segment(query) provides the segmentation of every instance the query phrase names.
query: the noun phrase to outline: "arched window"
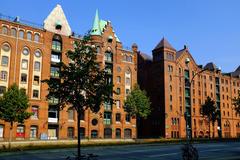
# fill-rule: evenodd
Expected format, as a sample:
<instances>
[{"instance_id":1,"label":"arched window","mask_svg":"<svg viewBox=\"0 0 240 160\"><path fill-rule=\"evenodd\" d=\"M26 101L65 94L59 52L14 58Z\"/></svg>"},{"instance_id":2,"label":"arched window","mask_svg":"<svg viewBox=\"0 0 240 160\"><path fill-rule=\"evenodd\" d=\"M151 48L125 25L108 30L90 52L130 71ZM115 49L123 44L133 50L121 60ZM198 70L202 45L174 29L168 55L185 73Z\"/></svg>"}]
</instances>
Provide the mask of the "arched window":
<instances>
[{"instance_id":1,"label":"arched window","mask_svg":"<svg viewBox=\"0 0 240 160\"><path fill-rule=\"evenodd\" d=\"M34 54L37 58L40 58L41 56L42 55L40 50L36 50Z\"/></svg>"},{"instance_id":2,"label":"arched window","mask_svg":"<svg viewBox=\"0 0 240 160\"><path fill-rule=\"evenodd\" d=\"M121 138L121 129L117 128L116 131L116 138L119 139Z\"/></svg>"},{"instance_id":3,"label":"arched window","mask_svg":"<svg viewBox=\"0 0 240 160\"><path fill-rule=\"evenodd\" d=\"M97 54L100 54L101 51L100 46L97 46L96 48Z\"/></svg>"},{"instance_id":4,"label":"arched window","mask_svg":"<svg viewBox=\"0 0 240 160\"><path fill-rule=\"evenodd\" d=\"M68 133L67 131L68 137L69 139L73 139L74 137L74 128L72 127L68 127Z\"/></svg>"},{"instance_id":5,"label":"arched window","mask_svg":"<svg viewBox=\"0 0 240 160\"><path fill-rule=\"evenodd\" d=\"M26 47L24 47L23 52L22 50L23 55L28 56L29 54L29 49Z\"/></svg>"},{"instance_id":6,"label":"arched window","mask_svg":"<svg viewBox=\"0 0 240 160\"><path fill-rule=\"evenodd\" d=\"M34 40L35 42L39 42L40 38L40 35L37 33L35 33L34 36Z\"/></svg>"},{"instance_id":7,"label":"arched window","mask_svg":"<svg viewBox=\"0 0 240 160\"><path fill-rule=\"evenodd\" d=\"M32 40L32 33L31 32L27 32L27 40Z\"/></svg>"},{"instance_id":8,"label":"arched window","mask_svg":"<svg viewBox=\"0 0 240 160\"><path fill-rule=\"evenodd\" d=\"M81 127L80 128L80 137L81 139L85 138L85 128Z\"/></svg>"},{"instance_id":9,"label":"arched window","mask_svg":"<svg viewBox=\"0 0 240 160\"><path fill-rule=\"evenodd\" d=\"M21 30L19 32L19 38L23 39L24 37L24 32L25 31Z\"/></svg>"},{"instance_id":10,"label":"arched window","mask_svg":"<svg viewBox=\"0 0 240 160\"><path fill-rule=\"evenodd\" d=\"M131 138L132 137L132 133L131 129L125 129L124 132L124 138Z\"/></svg>"},{"instance_id":11,"label":"arched window","mask_svg":"<svg viewBox=\"0 0 240 160\"><path fill-rule=\"evenodd\" d=\"M5 43L2 47L2 50L5 52L9 52L11 48L10 48L9 44Z\"/></svg>"},{"instance_id":12,"label":"arched window","mask_svg":"<svg viewBox=\"0 0 240 160\"><path fill-rule=\"evenodd\" d=\"M17 32L15 28L12 28L11 31L11 36L16 37L17 36Z\"/></svg>"},{"instance_id":13,"label":"arched window","mask_svg":"<svg viewBox=\"0 0 240 160\"><path fill-rule=\"evenodd\" d=\"M2 34L3 34L7 35L8 33L8 28L5 26L3 26L2 29Z\"/></svg>"},{"instance_id":14,"label":"arched window","mask_svg":"<svg viewBox=\"0 0 240 160\"><path fill-rule=\"evenodd\" d=\"M112 129L110 128L105 128L104 131L104 138L112 138Z\"/></svg>"},{"instance_id":15,"label":"arched window","mask_svg":"<svg viewBox=\"0 0 240 160\"><path fill-rule=\"evenodd\" d=\"M98 131L96 130L92 130L91 133L91 138L98 138Z\"/></svg>"}]
</instances>

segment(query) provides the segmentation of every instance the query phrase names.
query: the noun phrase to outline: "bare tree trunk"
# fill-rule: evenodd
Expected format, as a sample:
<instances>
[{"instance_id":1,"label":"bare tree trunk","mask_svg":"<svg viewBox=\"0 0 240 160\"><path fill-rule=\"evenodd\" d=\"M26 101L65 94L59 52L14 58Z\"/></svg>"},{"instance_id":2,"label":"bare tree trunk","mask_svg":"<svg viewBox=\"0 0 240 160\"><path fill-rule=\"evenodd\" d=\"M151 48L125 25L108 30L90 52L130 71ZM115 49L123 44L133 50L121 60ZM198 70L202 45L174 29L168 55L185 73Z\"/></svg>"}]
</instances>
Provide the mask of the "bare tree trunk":
<instances>
[{"instance_id":1,"label":"bare tree trunk","mask_svg":"<svg viewBox=\"0 0 240 160\"><path fill-rule=\"evenodd\" d=\"M210 134L211 136L210 131L210 127L211 121L210 123L210 118L208 119L209 125L209 139L211 139L211 137Z\"/></svg>"},{"instance_id":2,"label":"bare tree trunk","mask_svg":"<svg viewBox=\"0 0 240 160\"><path fill-rule=\"evenodd\" d=\"M213 132L213 140L215 137L215 133L214 126L215 126L214 122L212 122Z\"/></svg>"},{"instance_id":3,"label":"bare tree trunk","mask_svg":"<svg viewBox=\"0 0 240 160\"><path fill-rule=\"evenodd\" d=\"M78 160L80 160L81 154L80 145L81 141L80 134L80 120L81 116L80 118L81 112L81 110L77 112L78 116L77 120L78 134Z\"/></svg>"},{"instance_id":4,"label":"bare tree trunk","mask_svg":"<svg viewBox=\"0 0 240 160\"><path fill-rule=\"evenodd\" d=\"M11 148L12 136L13 122L10 122L10 131L9 144L9 151Z\"/></svg>"}]
</instances>

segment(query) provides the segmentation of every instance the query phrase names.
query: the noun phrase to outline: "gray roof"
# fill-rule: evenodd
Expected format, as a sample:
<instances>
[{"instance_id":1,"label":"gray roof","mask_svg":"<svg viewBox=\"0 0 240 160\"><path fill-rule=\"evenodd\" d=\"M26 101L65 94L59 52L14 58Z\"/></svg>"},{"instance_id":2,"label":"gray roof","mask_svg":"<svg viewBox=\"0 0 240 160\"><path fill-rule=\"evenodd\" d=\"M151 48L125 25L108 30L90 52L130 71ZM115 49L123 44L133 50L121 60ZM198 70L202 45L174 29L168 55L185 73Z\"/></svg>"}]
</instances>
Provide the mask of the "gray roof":
<instances>
[{"instance_id":1,"label":"gray roof","mask_svg":"<svg viewBox=\"0 0 240 160\"><path fill-rule=\"evenodd\" d=\"M140 52L140 54L143 58L143 59L147 60L152 61L152 57L150 55Z\"/></svg>"},{"instance_id":2,"label":"gray roof","mask_svg":"<svg viewBox=\"0 0 240 160\"><path fill-rule=\"evenodd\" d=\"M186 48L183 49L178 51L177 50L176 57L177 58L178 58L185 52Z\"/></svg>"},{"instance_id":3,"label":"gray roof","mask_svg":"<svg viewBox=\"0 0 240 160\"><path fill-rule=\"evenodd\" d=\"M240 77L240 65L233 73L232 71L232 76L236 77L234 76L239 77Z\"/></svg>"},{"instance_id":4,"label":"gray roof","mask_svg":"<svg viewBox=\"0 0 240 160\"><path fill-rule=\"evenodd\" d=\"M168 41L164 38L163 38L154 49L155 50L161 48L166 48L170 49L175 50Z\"/></svg>"},{"instance_id":5,"label":"gray roof","mask_svg":"<svg viewBox=\"0 0 240 160\"><path fill-rule=\"evenodd\" d=\"M204 69L207 69L212 71L217 70L217 66L212 62L208 63L204 66Z\"/></svg>"}]
</instances>

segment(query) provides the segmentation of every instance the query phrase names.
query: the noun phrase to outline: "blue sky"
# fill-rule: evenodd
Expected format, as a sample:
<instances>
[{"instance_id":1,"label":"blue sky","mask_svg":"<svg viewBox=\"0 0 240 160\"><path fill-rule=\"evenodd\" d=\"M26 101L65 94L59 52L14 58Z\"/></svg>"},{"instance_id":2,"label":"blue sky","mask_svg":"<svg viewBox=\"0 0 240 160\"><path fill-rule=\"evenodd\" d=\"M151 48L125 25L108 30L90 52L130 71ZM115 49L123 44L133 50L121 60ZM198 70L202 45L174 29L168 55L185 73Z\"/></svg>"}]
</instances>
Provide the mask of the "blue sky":
<instances>
[{"instance_id":1,"label":"blue sky","mask_svg":"<svg viewBox=\"0 0 240 160\"><path fill-rule=\"evenodd\" d=\"M163 36L178 50L182 49L185 44L189 47L190 51L197 63L205 65L208 62L213 61L216 65L221 67L224 72L229 72L234 70L238 67L240 58L240 0L147 0L121 0L117 1L103 0L20 0L1 0L0 13L12 16L19 16L23 19L42 24L44 20L57 3L61 5L73 31L81 34L85 33L91 28L96 9L99 9L100 18L106 20L110 20L118 36L125 46L130 46L134 42L138 44L140 50L145 53L150 54L152 49L156 46Z\"/></svg>"}]
</instances>

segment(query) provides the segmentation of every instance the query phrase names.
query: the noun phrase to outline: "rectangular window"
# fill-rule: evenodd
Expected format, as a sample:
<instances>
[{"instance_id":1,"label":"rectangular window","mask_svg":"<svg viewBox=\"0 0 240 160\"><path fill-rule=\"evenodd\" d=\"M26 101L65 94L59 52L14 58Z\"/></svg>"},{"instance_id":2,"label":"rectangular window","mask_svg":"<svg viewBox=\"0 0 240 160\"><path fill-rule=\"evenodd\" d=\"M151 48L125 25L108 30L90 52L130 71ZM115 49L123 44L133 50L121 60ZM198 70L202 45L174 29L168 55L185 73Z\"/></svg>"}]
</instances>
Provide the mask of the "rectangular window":
<instances>
[{"instance_id":1,"label":"rectangular window","mask_svg":"<svg viewBox=\"0 0 240 160\"><path fill-rule=\"evenodd\" d=\"M33 84L35 85L39 85L40 80L39 82L39 76L34 76L34 79Z\"/></svg>"},{"instance_id":2,"label":"rectangular window","mask_svg":"<svg viewBox=\"0 0 240 160\"><path fill-rule=\"evenodd\" d=\"M33 98L39 98L39 91L37 90L33 90Z\"/></svg>"},{"instance_id":3,"label":"rectangular window","mask_svg":"<svg viewBox=\"0 0 240 160\"><path fill-rule=\"evenodd\" d=\"M7 71L1 71L0 76L0 80L7 81L7 77L8 77Z\"/></svg>"},{"instance_id":4,"label":"rectangular window","mask_svg":"<svg viewBox=\"0 0 240 160\"><path fill-rule=\"evenodd\" d=\"M116 106L119 110L120 106L120 100L116 100Z\"/></svg>"},{"instance_id":5,"label":"rectangular window","mask_svg":"<svg viewBox=\"0 0 240 160\"><path fill-rule=\"evenodd\" d=\"M33 119L38 119L38 111L39 107L37 106L32 106L32 111L33 115L30 117Z\"/></svg>"},{"instance_id":6,"label":"rectangular window","mask_svg":"<svg viewBox=\"0 0 240 160\"><path fill-rule=\"evenodd\" d=\"M59 77L59 73L60 69L59 67L51 67L51 68L50 72L52 73L50 73L52 77Z\"/></svg>"},{"instance_id":7,"label":"rectangular window","mask_svg":"<svg viewBox=\"0 0 240 160\"><path fill-rule=\"evenodd\" d=\"M21 83L27 83L27 74L23 73L21 75Z\"/></svg>"},{"instance_id":8,"label":"rectangular window","mask_svg":"<svg viewBox=\"0 0 240 160\"><path fill-rule=\"evenodd\" d=\"M21 68L24 69L28 69L28 61L29 60L23 59L22 60Z\"/></svg>"},{"instance_id":9,"label":"rectangular window","mask_svg":"<svg viewBox=\"0 0 240 160\"><path fill-rule=\"evenodd\" d=\"M131 81L129 77L127 78L126 79L126 85L130 85L131 83Z\"/></svg>"},{"instance_id":10,"label":"rectangular window","mask_svg":"<svg viewBox=\"0 0 240 160\"><path fill-rule=\"evenodd\" d=\"M126 115L125 119L127 123L129 123L131 119L130 114L126 114Z\"/></svg>"},{"instance_id":11,"label":"rectangular window","mask_svg":"<svg viewBox=\"0 0 240 160\"><path fill-rule=\"evenodd\" d=\"M34 139L37 138L37 126L31 126L30 131L30 138Z\"/></svg>"},{"instance_id":12,"label":"rectangular window","mask_svg":"<svg viewBox=\"0 0 240 160\"><path fill-rule=\"evenodd\" d=\"M112 120L111 113L112 112L104 112L104 124L106 125L110 125L111 123L111 118Z\"/></svg>"},{"instance_id":13,"label":"rectangular window","mask_svg":"<svg viewBox=\"0 0 240 160\"><path fill-rule=\"evenodd\" d=\"M130 91L130 89L126 89L126 96L129 95Z\"/></svg>"},{"instance_id":14,"label":"rectangular window","mask_svg":"<svg viewBox=\"0 0 240 160\"><path fill-rule=\"evenodd\" d=\"M4 134L4 126L2 125L0 125L0 138L3 138Z\"/></svg>"},{"instance_id":15,"label":"rectangular window","mask_svg":"<svg viewBox=\"0 0 240 160\"><path fill-rule=\"evenodd\" d=\"M121 94L120 89L121 88L117 88L116 93L118 95L120 95Z\"/></svg>"},{"instance_id":16,"label":"rectangular window","mask_svg":"<svg viewBox=\"0 0 240 160\"><path fill-rule=\"evenodd\" d=\"M8 66L8 64L9 58L6 56L2 56L2 58L1 65L4 66Z\"/></svg>"},{"instance_id":17,"label":"rectangular window","mask_svg":"<svg viewBox=\"0 0 240 160\"><path fill-rule=\"evenodd\" d=\"M17 130L16 135L17 138L24 138L25 136L24 126L17 126Z\"/></svg>"},{"instance_id":18,"label":"rectangular window","mask_svg":"<svg viewBox=\"0 0 240 160\"><path fill-rule=\"evenodd\" d=\"M120 122L121 120L121 115L122 114L118 113L116 115L116 122Z\"/></svg>"},{"instance_id":19,"label":"rectangular window","mask_svg":"<svg viewBox=\"0 0 240 160\"><path fill-rule=\"evenodd\" d=\"M36 61L34 63L34 71L40 71L40 62Z\"/></svg>"},{"instance_id":20,"label":"rectangular window","mask_svg":"<svg viewBox=\"0 0 240 160\"><path fill-rule=\"evenodd\" d=\"M61 61L60 56L61 55L55 54L51 54L51 62L59 63Z\"/></svg>"},{"instance_id":21,"label":"rectangular window","mask_svg":"<svg viewBox=\"0 0 240 160\"><path fill-rule=\"evenodd\" d=\"M4 86L0 86L0 95L1 97L6 90L6 87Z\"/></svg>"},{"instance_id":22,"label":"rectangular window","mask_svg":"<svg viewBox=\"0 0 240 160\"><path fill-rule=\"evenodd\" d=\"M68 108L68 120L73 121L74 119L74 111L71 107L69 110Z\"/></svg>"}]
</instances>

